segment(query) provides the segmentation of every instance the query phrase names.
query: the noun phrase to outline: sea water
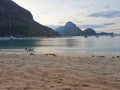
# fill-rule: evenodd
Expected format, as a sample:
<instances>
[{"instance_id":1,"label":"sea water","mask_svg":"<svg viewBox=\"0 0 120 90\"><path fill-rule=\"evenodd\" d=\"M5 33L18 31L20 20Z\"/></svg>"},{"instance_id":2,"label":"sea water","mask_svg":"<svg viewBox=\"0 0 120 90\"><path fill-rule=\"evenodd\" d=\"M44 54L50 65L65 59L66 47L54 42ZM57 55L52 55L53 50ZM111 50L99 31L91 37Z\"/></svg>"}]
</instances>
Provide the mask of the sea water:
<instances>
[{"instance_id":1,"label":"sea water","mask_svg":"<svg viewBox=\"0 0 120 90\"><path fill-rule=\"evenodd\" d=\"M94 37L69 37L53 38L38 38L16 39L0 39L0 50L3 51L10 51L23 50L27 47L30 48L34 48L34 50L38 53L42 54L47 53L53 53L63 55L82 56L80 55L119 55L120 53L120 37L118 36L112 37L108 36L104 36L96 37L92 36Z\"/></svg>"}]
</instances>

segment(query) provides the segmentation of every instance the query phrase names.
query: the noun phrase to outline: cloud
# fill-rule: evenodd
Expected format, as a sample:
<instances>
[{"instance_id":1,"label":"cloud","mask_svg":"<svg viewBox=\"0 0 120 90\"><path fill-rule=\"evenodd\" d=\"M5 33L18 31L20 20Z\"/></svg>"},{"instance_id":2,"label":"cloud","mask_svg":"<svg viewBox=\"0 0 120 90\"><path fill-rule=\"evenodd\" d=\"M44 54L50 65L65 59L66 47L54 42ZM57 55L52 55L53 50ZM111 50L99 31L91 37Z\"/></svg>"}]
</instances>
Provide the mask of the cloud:
<instances>
[{"instance_id":1,"label":"cloud","mask_svg":"<svg viewBox=\"0 0 120 90\"><path fill-rule=\"evenodd\" d=\"M80 28L103 28L103 26L101 25L94 25L90 24L87 24L83 25L79 25Z\"/></svg>"},{"instance_id":2,"label":"cloud","mask_svg":"<svg viewBox=\"0 0 120 90\"><path fill-rule=\"evenodd\" d=\"M105 8L108 9L110 8L110 5L106 5Z\"/></svg>"},{"instance_id":3,"label":"cloud","mask_svg":"<svg viewBox=\"0 0 120 90\"><path fill-rule=\"evenodd\" d=\"M116 23L102 23L104 24L99 24L97 25L91 24L79 25L80 28L94 28L92 29L100 28L104 28L108 26L114 25Z\"/></svg>"},{"instance_id":4,"label":"cloud","mask_svg":"<svg viewBox=\"0 0 120 90\"><path fill-rule=\"evenodd\" d=\"M61 24L65 24L67 22L65 21L60 21L57 23Z\"/></svg>"},{"instance_id":5,"label":"cloud","mask_svg":"<svg viewBox=\"0 0 120 90\"><path fill-rule=\"evenodd\" d=\"M114 10L110 11L107 11L94 13L89 15L89 17L100 17L109 18L113 18L120 17L120 11Z\"/></svg>"},{"instance_id":6,"label":"cloud","mask_svg":"<svg viewBox=\"0 0 120 90\"><path fill-rule=\"evenodd\" d=\"M120 23L115 23L115 24L107 26L103 28L97 28L94 30L100 31L104 31L111 32L120 33Z\"/></svg>"},{"instance_id":7,"label":"cloud","mask_svg":"<svg viewBox=\"0 0 120 90\"><path fill-rule=\"evenodd\" d=\"M107 26L114 25L116 23L105 23L102 25Z\"/></svg>"}]
</instances>

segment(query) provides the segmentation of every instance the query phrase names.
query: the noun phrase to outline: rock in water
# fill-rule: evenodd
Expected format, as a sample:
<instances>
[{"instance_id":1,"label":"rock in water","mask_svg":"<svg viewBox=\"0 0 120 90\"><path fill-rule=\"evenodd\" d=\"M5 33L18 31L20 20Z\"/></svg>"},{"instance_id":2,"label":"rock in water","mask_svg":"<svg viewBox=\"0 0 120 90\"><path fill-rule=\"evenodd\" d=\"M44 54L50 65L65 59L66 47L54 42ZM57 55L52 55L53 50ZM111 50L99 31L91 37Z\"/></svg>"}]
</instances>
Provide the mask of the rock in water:
<instances>
[{"instance_id":1,"label":"rock in water","mask_svg":"<svg viewBox=\"0 0 120 90\"><path fill-rule=\"evenodd\" d=\"M87 28L87 29L83 31L82 35L85 36L92 36L96 35L96 31L91 28Z\"/></svg>"}]
</instances>

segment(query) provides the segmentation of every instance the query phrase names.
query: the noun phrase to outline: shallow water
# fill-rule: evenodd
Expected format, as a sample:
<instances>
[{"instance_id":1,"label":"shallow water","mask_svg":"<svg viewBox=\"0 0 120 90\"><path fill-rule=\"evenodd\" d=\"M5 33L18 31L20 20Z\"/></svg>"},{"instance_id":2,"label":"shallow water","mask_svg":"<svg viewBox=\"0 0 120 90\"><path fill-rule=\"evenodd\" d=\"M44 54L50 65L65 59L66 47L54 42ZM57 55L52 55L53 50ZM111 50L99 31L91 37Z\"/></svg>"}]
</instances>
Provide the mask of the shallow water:
<instances>
[{"instance_id":1,"label":"shallow water","mask_svg":"<svg viewBox=\"0 0 120 90\"><path fill-rule=\"evenodd\" d=\"M0 49L7 49L9 51L11 48L14 52L14 50L19 49L23 49L27 47L34 48L36 52L41 53L51 53L62 54L62 55L66 54L75 56L78 55L76 56L83 55L97 55L95 54L104 55L119 55L120 53L120 37L115 36L117 37L101 36L103 37L87 37L89 38L81 37L73 37L57 38L41 38L29 39L25 39L21 40L23 39L18 40L20 39L14 40L0 40Z\"/></svg>"}]
</instances>

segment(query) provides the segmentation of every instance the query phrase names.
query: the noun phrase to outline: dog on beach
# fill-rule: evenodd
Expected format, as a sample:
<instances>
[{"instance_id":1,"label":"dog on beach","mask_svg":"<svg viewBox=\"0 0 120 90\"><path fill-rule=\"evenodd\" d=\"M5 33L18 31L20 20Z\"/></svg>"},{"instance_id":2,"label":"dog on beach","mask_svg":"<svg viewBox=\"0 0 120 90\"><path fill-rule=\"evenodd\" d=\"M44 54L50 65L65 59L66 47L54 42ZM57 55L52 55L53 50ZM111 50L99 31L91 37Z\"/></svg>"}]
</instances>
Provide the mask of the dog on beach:
<instances>
[{"instance_id":1,"label":"dog on beach","mask_svg":"<svg viewBox=\"0 0 120 90\"><path fill-rule=\"evenodd\" d=\"M25 48L25 52L26 51L31 55L33 55L34 49L32 48Z\"/></svg>"}]
</instances>

